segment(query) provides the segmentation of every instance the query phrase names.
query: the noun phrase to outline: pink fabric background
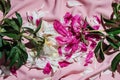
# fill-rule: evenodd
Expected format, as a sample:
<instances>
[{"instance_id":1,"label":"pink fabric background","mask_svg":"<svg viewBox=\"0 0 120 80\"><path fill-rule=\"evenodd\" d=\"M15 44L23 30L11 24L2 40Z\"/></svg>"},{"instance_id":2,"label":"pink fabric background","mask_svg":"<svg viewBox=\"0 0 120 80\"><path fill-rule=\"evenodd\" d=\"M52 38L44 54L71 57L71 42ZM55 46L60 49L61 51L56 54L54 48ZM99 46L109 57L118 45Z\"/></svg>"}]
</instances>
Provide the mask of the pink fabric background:
<instances>
[{"instance_id":1,"label":"pink fabric background","mask_svg":"<svg viewBox=\"0 0 120 80\"><path fill-rule=\"evenodd\" d=\"M29 11L39 10L40 9L43 11L49 11L49 15L45 16L43 19L49 22L52 22L53 20L62 18L66 12L71 12L73 14L80 14L84 17L87 17L88 19L94 15L98 15L102 14L104 17L109 18L112 12L112 9L111 4L113 0L76 0L82 5L72 7L68 7L67 5L67 1L69 0L11 0L12 6L11 10L7 16L7 17L11 17L14 16L14 12L17 11L21 14L24 20L25 23L26 21L26 12ZM85 68L85 67L80 65L80 64L75 63L70 65L67 67L63 68L59 70L53 75L52 80L88 80L88 78L93 76L100 72L100 71L104 70L110 66L111 61L116 54L112 54L114 55L106 56L106 57L105 61L102 63L97 63L97 69L94 69L94 72L91 73L82 77L78 74L81 73ZM31 80L34 78L37 80L41 80L50 75L44 75L41 70L37 70L35 69L29 70L27 67L23 66L17 71L17 77L13 76L11 76L3 80ZM101 74L101 76L96 76L98 77L94 80L120 80L120 73L116 72L115 73L113 78L112 74L107 74L105 75ZM41 7L43 3L45 7L41 8ZM2 80L4 79L0 78L0 80ZM94 65L90 65L91 67ZM118 1L120 0L115 0Z\"/></svg>"}]
</instances>

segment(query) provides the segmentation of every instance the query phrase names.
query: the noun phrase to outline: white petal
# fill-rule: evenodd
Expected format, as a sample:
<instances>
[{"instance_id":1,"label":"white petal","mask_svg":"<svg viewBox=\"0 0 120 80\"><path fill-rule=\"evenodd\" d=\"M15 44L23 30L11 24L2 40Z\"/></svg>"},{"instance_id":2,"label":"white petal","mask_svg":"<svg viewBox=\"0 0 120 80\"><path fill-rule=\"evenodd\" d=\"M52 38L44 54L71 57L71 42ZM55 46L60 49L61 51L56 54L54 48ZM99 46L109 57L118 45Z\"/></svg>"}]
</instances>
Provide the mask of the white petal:
<instances>
[{"instance_id":1,"label":"white petal","mask_svg":"<svg viewBox=\"0 0 120 80\"><path fill-rule=\"evenodd\" d=\"M93 72L93 69L88 67L89 68L85 68L87 69L83 72L86 74Z\"/></svg>"},{"instance_id":2,"label":"white petal","mask_svg":"<svg viewBox=\"0 0 120 80\"><path fill-rule=\"evenodd\" d=\"M107 70L102 73L104 74L111 74L113 72L109 70Z\"/></svg>"},{"instance_id":3,"label":"white petal","mask_svg":"<svg viewBox=\"0 0 120 80\"><path fill-rule=\"evenodd\" d=\"M80 2L72 0L68 0L67 3L67 4L69 7L78 6L82 5Z\"/></svg>"}]
</instances>

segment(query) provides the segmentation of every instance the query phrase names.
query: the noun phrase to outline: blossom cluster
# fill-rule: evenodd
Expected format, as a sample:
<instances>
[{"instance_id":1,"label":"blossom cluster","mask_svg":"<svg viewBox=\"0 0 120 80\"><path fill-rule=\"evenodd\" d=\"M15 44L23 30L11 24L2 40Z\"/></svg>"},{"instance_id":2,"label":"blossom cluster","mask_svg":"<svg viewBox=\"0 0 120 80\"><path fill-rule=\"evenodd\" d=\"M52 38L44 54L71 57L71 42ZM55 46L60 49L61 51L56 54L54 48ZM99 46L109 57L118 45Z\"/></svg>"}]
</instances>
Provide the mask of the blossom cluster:
<instances>
[{"instance_id":1,"label":"blossom cluster","mask_svg":"<svg viewBox=\"0 0 120 80\"><path fill-rule=\"evenodd\" d=\"M94 55L94 49L97 43L97 42L100 38L99 36L95 35L93 35L89 34L89 25L86 20L85 20L79 15L74 15L74 17L71 13L67 12L64 17L63 19L64 19L63 21L57 20L54 21L53 24L49 24L49 23L43 20L42 19L42 23L41 28L37 34L39 34L40 37L44 37L45 39L45 41L42 52L39 59L34 59L34 55L31 51L28 60L28 64L29 62L33 64L34 63L37 67L41 69L42 67L44 75L45 74L49 74L51 72L55 72L58 68L62 68L65 67L74 62L80 62L81 58L84 58L84 64L81 65L87 66L90 63L92 63L92 59ZM32 29L36 29L38 25L36 25L40 22L41 18L45 15L41 15L44 13L38 12L34 12L31 16L30 14L26 17L28 17L29 23L28 23L24 26L27 26ZM98 23L95 25L91 27L95 30L99 29L100 19L96 16L94 16L95 20Z\"/></svg>"},{"instance_id":2,"label":"blossom cluster","mask_svg":"<svg viewBox=\"0 0 120 80\"><path fill-rule=\"evenodd\" d=\"M81 16L80 15L76 15L74 16L68 12L67 12L64 17L64 21L63 23L59 22L61 21L55 20L53 26L54 24L54 28L60 35L56 37L57 43L58 41L59 49L58 47L58 52L60 56L65 55L66 59L72 58L71 57L72 55L78 52L84 52L82 53L83 55L86 51L87 54L85 62L85 65L89 65L87 64L92 62L91 59L93 56L93 51L97 43L98 42L95 42L99 40L99 36L93 35L91 35L89 34L88 25L87 21L83 20ZM92 26L92 28L96 30L99 29L99 28L100 20L97 16L93 16L97 19L96 20L99 24L97 25Z\"/></svg>"}]
</instances>

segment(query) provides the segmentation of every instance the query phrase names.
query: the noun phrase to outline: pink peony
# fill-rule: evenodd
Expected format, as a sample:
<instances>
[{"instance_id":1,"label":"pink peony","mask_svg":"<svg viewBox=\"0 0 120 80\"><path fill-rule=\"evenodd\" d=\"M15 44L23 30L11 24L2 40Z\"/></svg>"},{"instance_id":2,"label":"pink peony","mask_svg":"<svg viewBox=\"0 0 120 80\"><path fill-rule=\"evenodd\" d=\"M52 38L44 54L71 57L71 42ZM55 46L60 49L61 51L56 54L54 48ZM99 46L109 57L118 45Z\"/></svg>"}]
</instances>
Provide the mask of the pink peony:
<instances>
[{"instance_id":1,"label":"pink peony","mask_svg":"<svg viewBox=\"0 0 120 80\"><path fill-rule=\"evenodd\" d=\"M54 24L54 28L60 35L61 36L57 36L56 39L56 40L59 45L58 51L59 55L61 55L62 57L62 55L66 57L66 59L72 58L70 57L77 52L81 51L82 52L90 52L87 54L86 61L85 59L86 64L84 65L88 65L88 63L91 63L91 59L93 56L93 52L88 49L88 48L93 49L94 49L97 43L95 42L98 41L100 38L100 36L94 34L94 35L89 33L88 31L87 33L88 28L87 27L88 23L84 20L82 19L80 15L77 15L73 16L69 13L67 12L64 17L64 21L66 22L61 23L60 21L56 20L55 19L53 26ZM96 16L94 16L94 17L98 23L97 25L96 25L92 27L96 30L99 29L99 24L101 23L100 19Z\"/></svg>"}]
</instances>

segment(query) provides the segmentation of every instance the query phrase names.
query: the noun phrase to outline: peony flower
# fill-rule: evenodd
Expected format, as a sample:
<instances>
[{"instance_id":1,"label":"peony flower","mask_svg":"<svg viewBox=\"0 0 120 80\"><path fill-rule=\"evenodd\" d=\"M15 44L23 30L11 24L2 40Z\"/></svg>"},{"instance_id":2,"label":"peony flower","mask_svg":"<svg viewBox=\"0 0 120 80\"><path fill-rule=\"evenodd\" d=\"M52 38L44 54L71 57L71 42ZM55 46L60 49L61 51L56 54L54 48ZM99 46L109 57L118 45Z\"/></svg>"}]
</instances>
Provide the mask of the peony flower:
<instances>
[{"instance_id":1,"label":"peony flower","mask_svg":"<svg viewBox=\"0 0 120 80\"><path fill-rule=\"evenodd\" d=\"M62 68L67 66L72 63L77 61L79 62L81 61L80 57L85 56L85 63L84 65L86 66L93 61L91 59L93 56L93 51L91 51L91 49L94 50L94 49L96 45L96 40L99 40L99 38L98 36L89 34L89 32L87 32L87 22L82 19L81 16L77 15L74 15L74 17L71 13L67 12L64 17L64 22L60 22L59 20L55 20L53 23L53 25L48 23L47 22L43 20L42 23L41 28L38 32L37 34L40 34L37 36L43 37L45 38L45 42L43 48L43 50L41 52L40 59L36 59L35 56L36 55L29 56L29 62L31 62L31 64L36 64L34 65L41 69L42 67L44 75L45 74L49 74L51 71L55 72L59 67L60 66ZM37 28L38 25L40 21L40 19L36 17L37 16L36 14L35 19L34 16L29 16L29 23L30 27ZM35 20L37 21L34 21Z\"/></svg>"},{"instance_id":2,"label":"peony flower","mask_svg":"<svg viewBox=\"0 0 120 80\"><path fill-rule=\"evenodd\" d=\"M81 18L81 16L77 15L73 16L69 13L67 12L64 17L64 21L63 23L57 20L54 21L53 26L54 24L54 29L56 30L59 35L59 36L56 37L56 40L59 46L58 48L58 52L60 56L64 56L67 58L65 59L70 59L73 54L76 54L76 52L83 52L85 53L90 52L87 55L85 62L86 62L86 64L87 66L89 62L90 63L92 55L94 55L91 53L93 52L89 50L92 49L94 49L96 45L97 44L95 40L99 40L100 38L100 37L96 35L92 35L88 32L87 31L86 32L88 23ZM94 16L94 17L98 24L97 23L94 27L93 25L94 29L99 29L100 20L99 19L97 16ZM91 49L88 49L89 48Z\"/></svg>"}]
</instances>

